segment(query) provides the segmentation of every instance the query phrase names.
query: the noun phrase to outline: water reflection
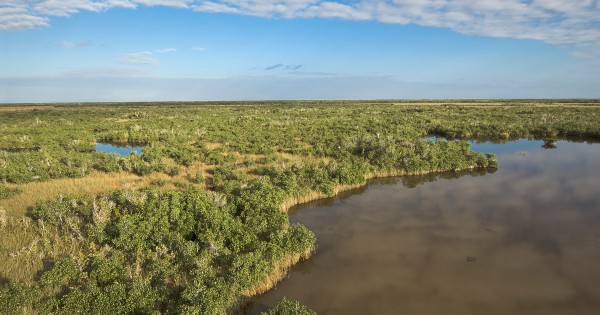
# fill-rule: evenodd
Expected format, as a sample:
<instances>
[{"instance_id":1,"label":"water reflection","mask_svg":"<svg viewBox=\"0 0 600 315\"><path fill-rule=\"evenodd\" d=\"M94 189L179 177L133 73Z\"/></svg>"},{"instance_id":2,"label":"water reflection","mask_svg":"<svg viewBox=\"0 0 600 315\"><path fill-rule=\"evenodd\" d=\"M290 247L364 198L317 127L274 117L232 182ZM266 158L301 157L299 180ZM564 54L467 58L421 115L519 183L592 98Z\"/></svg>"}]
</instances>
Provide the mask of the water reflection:
<instances>
[{"instance_id":1,"label":"water reflection","mask_svg":"<svg viewBox=\"0 0 600 315\"><path fill-rule=\"evenodd\" d=\"M322 314L597 314L600 307L600 197L600 146L558 141L556 150L543 150L541 141L521 141L502 144L474 144L474 148L497 154L501 169L494 173L454 173L375 180L367 187L330 199L302 206L293 211L291 220L303 223L317 235L318 249L312 259L300 263L277 288L258 298L246 313L255 314L277 303L283 296L300 301Z\"/></svg>"},{"instance_id":2,"label":"water reflection","mask_svg":"<svg viewBox=\"0 0 600 315\"><path fill-rule=\"evenodd\" d=\"M342 201L351 197L359 195L365 192L372 186L391 185L402 185L408 188L413 188L421 184L435 181L439 179L452 179L464 176L482 176L486 174L491 174L497 171L496 169L479 169L477 170L469 170L454 172L436 173L421 175L398 177L388 177L369 180L366 185L350 190L341 192L337 195L335 197L317 200L312 202L296 206L290 209L288 213L291 215L295 214L306 208L323 207L331 206L337 202Z\"/></svg>"},{"instance_id":3,"label":"water reflection","mask_svg":"<svg viewBox=\"0 0 600 315\"><path fill-rule=\"evenodd\" d=\"M142 154L142 148L140 147L126 146L122 146L111 144L100 143L96 143L96 147L95 150L99 152L114 153L125 156L133 152L137 153L138 154Z\"/></svg>"}]
</instances>

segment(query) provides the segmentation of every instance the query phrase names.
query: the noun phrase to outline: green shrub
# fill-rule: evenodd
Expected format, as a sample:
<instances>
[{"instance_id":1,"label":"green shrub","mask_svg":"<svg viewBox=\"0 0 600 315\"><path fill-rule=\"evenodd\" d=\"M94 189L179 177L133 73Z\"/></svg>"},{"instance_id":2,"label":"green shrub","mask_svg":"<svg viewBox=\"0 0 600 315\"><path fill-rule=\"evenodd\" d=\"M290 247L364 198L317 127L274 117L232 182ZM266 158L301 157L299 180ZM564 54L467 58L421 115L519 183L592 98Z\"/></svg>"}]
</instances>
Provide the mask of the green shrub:
<instances>
[{"instance_id":1,"label":"green shrub","mask_svg":"<svg viewBox=\"0 0 600 315\"><path fill-rule=\"evenodd\" d=\"M170 176L176 176L180 174L180 168L176 166L171 168L167 171L167 174Z\"/></svg>"},{"instance_id":2,"label":"green shrub","mask_svg":"<svg viewBox=\"0 0 600 315\"><path fill-rule=\"evenodd\" d=\"M163 179L156 179L151 182L151 185L158 186L156 187L161 187L165 185L166 185L166 181Z\"/></svg>"},{"instance_id":3,"label":"green shrub","mask_svg":"<svg viewBox=\"0 0 600 315\"><path fill-rule=\"evenodd\" d=\"M297 301L288 300L285 296L275 307L265 312L262 312L261 315L316 315L316 313L307 307L302 305Z\"/></svg>"},{"instance_id":4,"label":"green shrub","mask_svg":"<svg viewBox=\"0 0 600 315\"><path fill-rule=\"evenodd\" d=\"M200 184L204 183L205 179L202 173L203 172L198 171L192 176L190 173L189 177L190 181L194 182L192 183Z\"/></svg>"},{"instance_id":5,"label":"green shrub","mask_svg":"<svg viewBox=\"0 0 600 315\"><path fill-rule=\"evenodd\" d=\"M18 188L10 188L0 184L0 200L10 198L17 194L21 193L22 190Z\"/></svg>"},{"instance_id":6,"label":"green shrub","mask_svg":"<svg viewBox=\"0 0 600 315\"><path fill-rule=\"evenodd\" d=\"M62 256L64 257L59 257L55 260L51 269L43 273L40 279L40 283L45 286L49 286L56 287L63 285L67 285L71 283L75 282L81 277L81 273L77 264L70 257L66 257Z\"/></svg>"},{"instance_id":7,"label":"green shrub","mask_svg":"<svg viewBox=\"0 0 600 315\"><path fill-rule=\"evenodd\" d=\"M4 314L23 314L25 308L30 307L37 298L39 294L38 290L34 287L18 282L0 282L0 311Z\"/></svg>"}]
</instances>

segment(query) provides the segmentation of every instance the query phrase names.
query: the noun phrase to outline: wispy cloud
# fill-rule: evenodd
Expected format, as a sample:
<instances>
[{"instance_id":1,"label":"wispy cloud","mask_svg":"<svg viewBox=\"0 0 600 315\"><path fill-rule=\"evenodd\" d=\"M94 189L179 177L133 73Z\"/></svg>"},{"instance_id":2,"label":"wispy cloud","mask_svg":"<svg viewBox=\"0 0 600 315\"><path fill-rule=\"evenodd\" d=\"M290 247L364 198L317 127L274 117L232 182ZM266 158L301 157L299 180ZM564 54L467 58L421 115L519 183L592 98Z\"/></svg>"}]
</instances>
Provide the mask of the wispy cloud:
<instances>
[{"instance_id":1,"label":"wispy cloud","mask_svg":"<svg viewBox=\"0 0 600 315\"><path fill-rule=\"evenodd\" d=\"M338 74L328 72L310 71L291 71L287 73L292 75L307 76L337 76Z\"/></svg>"},{"instance_id":2,"label":"wispy cloud","mask_svg":"<svg viewBox=\"0 0 600 315\"><path fill-rule=\"evenodd\" d=\"M265 67L265 69L263 69L268 71L277 69L283 66L282 64L277 64L273 65Z\"/></svg>"},{"instance_id":3,"label":"wispy cloud","mask_svg":"<svg viewBox=\"0 0 600 315\"><path fill-rule=\"evenodd\" d=\"M120 62L125 64L140 65L158 65L159 61L152 56L159 54L174 52L177 50L174 48L166 48L157 50L147 51L135 52L123 54L120 59Z\"/></svg>"},{"instance_id":4,"label":"wispy cloud","mask_svg":"<svg viewBox=\"0 0 600 315\"><path fill-rule=\"evenodd\" d=\"M301 65L286 65L279 63L277 64L271 65L264 68L264 70L269 71L274 70L291 71L300 69L303 66Z\"/></svg>"},{"instance_id":5,"label":"wispy cloud","mask_svg":"<svg viewBox=\"0 0 600 315\"><path fill-rule=\"evenodd\" d=\"M143 51L141 52L127 53L121 56L120 62L125 64L142 65L156 65L160 63L157 59L150 57L153 53L149 51Z\"/></svg>"},{"instance_id":6,"label":"wispy cloud","mask_svg":"<svg viewBox=\"0 0 600 315\"><path fill-rule=\"evenodd\" d=\"M107 0L103 1L91 0L71 0L67 1L57 0L21 0L20 2L28 6L30 12L37 15L48 16L68 16L83 11L87 11L98 12L112 8L118 7L129 8L136 8L134 1L126 0Z\"/></svg>"},{"instance_id":7,"label":"wispy cloud","mask_svg":"<svg viewBox=\"0 0 600 315\"><path fill-rule=\"evenodd\" d=\"M75 48L80 48L87 47L92 45L92 43L90 40L74 41L67 40L63 40L61 43L61 47L70 49Z\"/></svg>"},{"instance_id":8,"label":"wispy cloud","mask_svg":"<svg viewBox=\"0 0 600 315\"><path fill-rule=\"evenodd\" d=\"M177 50L174 48L165 48L163 49L155 50L154 53L165 53L174 52Z\"/></svg>"},{"instance_id":9,"label":"wispy cloud","mask_svg":"<svg viewBox=\"0 0 600 315\"><path fill-rule=\"evenodd\" d=\"M139 5L154 6L164 6L182 8L189 8L189 5L195 2L196 1L190 0L136 0L132 1L128 1L135 4L133 5L141 4Z\"/></svg>"},{"instance_id":10,"label":"wispy cloud","mask_svg":"<svg viewBox=\"0 0 600 315\"><path fill-rule=\"evenodd\" d=\"M202 47L195 47L191 49L198 52L202 52L206 51L206 49Z\"/></svg>"},{"instance_id":11,"label":"wispy cloud","mask_svg":"<svg viewBox=\"0 0 600 315\"><path fill-rule=\"evenodd\" d=\"M423 26L448 28L460 33L471 35L537 40L555 45L574 46L581 50L600 53L600 1L594 0L567 1L561 0L420 0L359 0L353 1L301 0L101 0L0 0L0 31L17 30L48 26L50 16L68 16L81 11L99 12L117 7L126 8L135 8L139 6L164 6L190 9L203 12L236 14L272 18L332 18L350 20L369 20L397 24L414 24Z\"/></svg>"},{"instance_id":12,"label":"wispy cloud","mask_svg":"<svg viewBox=\"0 0 600 315\"><path fill-rule=\"evenodd\" d=\"M16 3L13 6L9 3L4 6L0 5L0 31L6 31L28 29L49 26L49 19L46 17L37 15L29 11L27 6Z\"/></svg>"}]
</instances>

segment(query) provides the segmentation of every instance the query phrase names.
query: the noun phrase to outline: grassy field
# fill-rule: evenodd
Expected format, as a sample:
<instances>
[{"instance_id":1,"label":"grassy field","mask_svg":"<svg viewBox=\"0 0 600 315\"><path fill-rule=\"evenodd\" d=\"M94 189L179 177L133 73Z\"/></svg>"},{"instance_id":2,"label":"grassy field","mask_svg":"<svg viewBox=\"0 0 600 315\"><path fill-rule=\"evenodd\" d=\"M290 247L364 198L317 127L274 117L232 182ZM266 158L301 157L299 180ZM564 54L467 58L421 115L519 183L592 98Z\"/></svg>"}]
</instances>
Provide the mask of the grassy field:
<instances>
[{"instance_id":1,"label":"grassy field","mask_svg":"<svg viewBox=\"0 0 600 315\"><path fill-rule=\"evenodd\" d=\"M309 258L315 243L314 235L302 225L290 225L285 210L292 205L324 197L364 184L367 178L497 167L494 156L471 151L465 139L509 140L526 137L548 140L600 141L600 102L596 100L545 100L391 101L299 101L295 102L56 104L0 105L0 310L10 313L177 313L218 314L239 312L249 298L272 287L297 260ZM141 146L144 153L124 156L94 151L97 142ZM430 134L457 141L423 141Z\"/></svg>"}]
</instances>

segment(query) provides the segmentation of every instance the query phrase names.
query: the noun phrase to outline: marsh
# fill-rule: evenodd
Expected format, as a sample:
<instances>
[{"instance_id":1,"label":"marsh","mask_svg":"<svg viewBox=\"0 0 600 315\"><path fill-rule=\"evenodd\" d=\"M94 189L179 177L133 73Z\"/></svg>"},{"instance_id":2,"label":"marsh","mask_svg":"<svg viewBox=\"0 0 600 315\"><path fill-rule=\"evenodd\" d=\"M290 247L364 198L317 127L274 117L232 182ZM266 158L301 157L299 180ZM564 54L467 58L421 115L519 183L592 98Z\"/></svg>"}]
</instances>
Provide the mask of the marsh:
<instances>
[{"instance_id":1,"label":"marsh","mask_svg":"<svg viewBox=\"0 0 600 315\"><path fill-rule=\"evenodd\" d=\"M543 149L543 141L520 140L503 144L473 143L473 150L496 153L501 167L495 172L465 172L390 178L371 181L368 186L333 198L299 206L292 210L290 220L302 223L316 234L318 248L314 256L293 268L288 278L271 291L257 298L245 313L255 314L285 297L298 300L320 314L594 314L600 309L600 268L598 264L600 257L600 145L558 141L556 150Z\"/></svg>"}]
</instances>

